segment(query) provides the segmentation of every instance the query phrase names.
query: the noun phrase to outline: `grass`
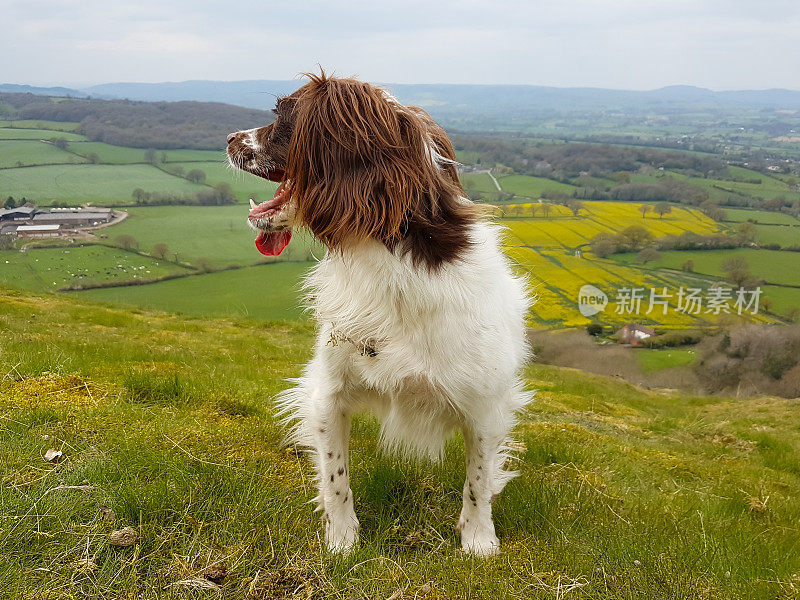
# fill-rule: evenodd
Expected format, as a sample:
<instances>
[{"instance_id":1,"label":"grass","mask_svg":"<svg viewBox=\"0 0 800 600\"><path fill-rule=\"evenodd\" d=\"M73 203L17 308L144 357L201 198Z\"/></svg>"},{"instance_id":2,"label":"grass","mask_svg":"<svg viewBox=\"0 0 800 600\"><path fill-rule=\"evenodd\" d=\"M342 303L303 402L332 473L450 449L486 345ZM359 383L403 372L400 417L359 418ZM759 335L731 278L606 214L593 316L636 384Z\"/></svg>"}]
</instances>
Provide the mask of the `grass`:
<instances>
[{"instance_id":1,"label":"grass","mask_svg":"<svg viewBox=\"0 0 800 600\"><path fill-rule=\"evenodd\" d=\"M47 129L36 129L6 128L0 127L0 139L11 140L45 140L55 138L63 138L69 141L77 141L86 139L84 136L69 132L64 132Z\"/></svg>"},{"instance_id":2,"label":"grass","mask_svg":"<svg viewBox=\"0 0 800 600\"><path fill-rule=\"evenodd\" d=\"M68 122L54 121L34 119L34 120L29 119L27 120L16 120L12 121L6 120L0 120L0 128L21 129L42 129L66 132L73 132L80 127L80 122Z\"/></svg>"},{"instance_id":3,"label":"grass","mask_svg":"<svg viewBox=\"0 0 800 600\"><path fill-rule=\"evenodd\" d=\"M154 309L192 316L232 316L263 320L286 319L300 319L303 313L299 305L299 278L314 264L307 262L278 262L263 265L188 277L141 286L90 290L75 293L78 297L90 299L116 305Z\"/></svg>"},{"instance_id":4,"label":"grass","mask_svg":"<svg viewBox=\"0 0 800 600\"><path fill-rule=\"evenodd\" d=\"M468 193L475 191L487 194L497 194L498 190L488 173L466 173L458 175L464 189Z\"/></svg>"},{"instance_id":5,"label":"grass","mask_svg":"<svg viewBox=\"0 0 800 600\"><path fill-rule=\"evenodd\" d=\"M222 159L214 162L192 162L169 164L168 168L179 166L183 168L186 173L194 169L202 170L206 175L206 183L212 185L223 183L230 184L240 203L247 203L249 198L254 198L258 203L270 199L277 188L277 184L238 170L234 171Z\"/></svg>"},{"instance_id":6,"label":"grass","mask_svg":"<svg viewBox=\"0 0 800 600\"><path fill-rule=\"evenodd\" d=\"M571 195L575 188L574 186L554 181L546 178L523 175L508 175L497 178L504 191L513 192L518 196L532 198L536 199L540 198L543 192L548 191L563 192Z\"/></svg>"},{"instance_id":7,"label":"grass","mask_svg":"<svg viewBox=\"0 0 800 600\"><path fill-rule=\"evenodd\" d=\"M22 166L49 164L60 164L81 163L85 161L79 157L64 151L51 144L36 140L0 140L0 168Z\"/></svg>"},{"instance_id":8,"label":"grass","mask_svg":"<svg viewBox=\"0 0 800 600\"><path fill-rule=\"evenodd\" d=\"M663 369L688 365L693 363L697 357L695 349L689 348L668 348L666 349L639 349L635 350L635 354L641 366L643 371L655 371Z\"/></svg>"},{"instance_id":9,"label":"grass","mask_svg":"<svg viewBox=\"0 0 800 600\"><path fill-rule=\"evenodd\" d=\"M800 221L788 214L771 211L767 211L744 209L732 209L724 206L727 220L734 222L743 222L751 219L758 223L770 225L799 225Z\"/></svg>"},{"instance_id":10,"label":"grass","mask_svg":"<svg viewBox=\"0 0 800 600\"><path fill-rule=\"evenodd\" d=\"M64 248L29 248L25 252L11 251L0 251L0 283L22 289L41 291L55 291L63 287L77 285L103 284L130 280L153 279L174 273L187 272L185 268L116 248L98 245Z\"/></svg>"},{"instance_id":11,"label":"grass","mask_svg":"<svg viewBox=\"0 0 800 600\"><path fill-rule=\"evenodd\" d=\"M144 149L115 146L99 142L92 142L85 141L69 143L69 151L85 156L90 153L96 153L102 163L117 164L130 164L147 162ZM216 151L185 149L156 150L159 161L162 154L166 153L167 163L186 161L197 161L220 160L224 153L220 151Z\"/></svg>"},{"instance_id":12,"label":"grass","mask_svg":"<svg viewBox=\"0 0 800 600\"><path fill-rule=\"evenodd\" d=\"M165 173L150 165L99 165L83 164L47 166L7 169L3 171L0 181L0 195L4 197L8 195L16 197L24 196L40 205L55 202L65 202L76 205L91 202L100 205L110 205L133 202L131 194L137 188L158 192L192 195L204 187Z\"/></svg>"},{"instance_id":13,"label":"grass","mask_svg":"<svg viewBox=\"0 0 800 600\"><path fill-rule=\"evenodd\" d=\"M757 249L746 249L738 248L726 250L674 251L662 252L660 258L648 264L654 267L674 269L680 269L682 264L688 259L693 259L695 272L714 276L723 279L724 275L720 264L727 258L737 256L745 259L750 268L750 272L757 277L765 279L769 283L800 286L800 253ZM614 256L619 262L628 263L636 260L636 256L632 254L620 254Z\"/></svg>"},{"instance_id":14,"label":"grass","mask_svg":"<svg viewBox=\"0 0 800 600\"><path fill-rule=\"evenodd\" d=\"M180 260L193 262L202 257L207 258L212 266L221 267L233 264L249 266L261 258L254 246L254 234L246 222L248 209L240 205L223 206L184 206L136 207L128 209L129 217L121 223L106 231L112 238L121 235L131 235L137 240L143 250L150 252L156 243L166 243L171 253L178 252ZM318 244L312 244L310 237L301 231L296 231L289 246L280 254L280 259L303 260L310 258L309 249L313 248L318 257L323 254Z\"/></svg>"},{"instance_id":15,"label":"grass","mask_svg":"<svg viewBox=\"0 0 800 600\"><path fill-rule=\"evenodd\" d=\"M7 374L0 386L0 516L0 587L7 598L200 598L200 593L167 586L194 577L214 562L228 567L221 594L227 598L386 598L400 590L403 598L564 598L595 598L775 599L796 597L800 567L800 420L795 401L761 398L747 401L644 391L615 380L534 364L525 373L528 385L540 391L517 428L520 473L493 505L504 554L495 559L475 560L462 555L453 529L460 507L464 468L461 441L450 444L442 464L410 464L376 452L377 425L372 419L357 418L353 430L351 471L356 510L362 523L360 548L350 557L333 557L321 549L319 518L311 511L310 464L282 445L269 400L309 357L313 332L304 322L255 324L234 319L194 319L86 305L61 297L8 293L0 294L0 321L4 342L0 371ZM129 549L108 546L108 532L127 526L135 527L141 539ZM66 459L54 466L42 458L48 447L62 450Z\"/></svg>"},{"instance_id":16,"label":"grass","mask_svg":"<svg viewBox=\"0 0 800 600\"><path fill-rule=\"evenodd\" d=\"M778 244L783 247L800 246L800 223L794 226L780 225L755 225L757 233L756 239L759 244Z\"/></svg>"}]
</instances>

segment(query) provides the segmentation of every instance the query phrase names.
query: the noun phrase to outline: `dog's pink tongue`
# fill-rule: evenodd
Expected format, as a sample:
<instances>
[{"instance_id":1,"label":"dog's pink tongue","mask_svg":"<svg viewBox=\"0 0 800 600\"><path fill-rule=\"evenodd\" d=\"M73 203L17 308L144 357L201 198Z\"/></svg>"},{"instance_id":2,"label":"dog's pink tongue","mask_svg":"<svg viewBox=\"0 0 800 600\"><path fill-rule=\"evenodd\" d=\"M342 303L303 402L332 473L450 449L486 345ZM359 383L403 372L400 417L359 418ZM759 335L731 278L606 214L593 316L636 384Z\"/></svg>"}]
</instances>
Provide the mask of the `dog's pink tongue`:
<instances>
[{"instance_id":1,"label":"dog's pink tongue","mask_svg":"<svg viewBox=\"0 0 800 600\"><path fill-rule=\"evenodd\" d=\"M255 241L256 248L261 253L268 256L274 256L279 255L282 251L289 243L291 239L292 233L291 228L276 232L269 232L260 231Z\"/></svg>"}]
</instances>

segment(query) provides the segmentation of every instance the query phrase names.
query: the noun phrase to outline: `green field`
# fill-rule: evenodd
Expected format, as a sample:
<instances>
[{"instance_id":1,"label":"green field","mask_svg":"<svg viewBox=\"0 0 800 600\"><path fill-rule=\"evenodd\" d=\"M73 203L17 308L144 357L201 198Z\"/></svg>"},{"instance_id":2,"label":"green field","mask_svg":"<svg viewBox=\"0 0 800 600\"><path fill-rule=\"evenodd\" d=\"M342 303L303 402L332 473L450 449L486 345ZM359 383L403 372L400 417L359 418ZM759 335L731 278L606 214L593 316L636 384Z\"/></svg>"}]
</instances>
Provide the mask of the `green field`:
<instances>
[{"instance_id":1,"label":"green field","mask_svg":"<svg viewBox=\"0 0 800 600\"><path fill-rule=\"evenodd\" d=\"M0 127L0 139L13 139L26 140L30 139L37 140L45 140L55 138L63 138L69 141L86 140L84 136L73 133L42 129L30 129L4 128Z\"/></svg>"},{"instance_id":2,"label":"green field","mask_svg":"<svg viewBox=\"0 0 800 600\"><path fill-rule=\"evenodd\" d=\"M193 316L246 317L265 320L301 318L303 314L299 299L299 278L314 264L309 262L277 262L263 265L188 277L141 286L90 290L75 293L80 298L120 305L155 309Z\"/></svg>"},{"instance_id":3,"label":"green field","mask_svg":"<svg viewBox=\"0 0 800 600\"><path fill-rule=\"evenodd\" d=\"M58 164L74 164L86 162L81 158L58 148L52 144L35 140L0 140L0 168L35 165ZM3 187L4 176L0 173L0 188Z\"/></svg>"},{"instance_id":4,"label":"green field","mask_svg":"<svg viewBox=\"0 0 800 600\"><path fill-rule=\"evenodd\" d=\"M77 130L81 123L75 122L63 122L34 119L36 120L16 120L12 121L6 120L0 120L0 128L17 129L41 129L67 132L71 132Z\"/></svg>"},{"instance_id":5,"label":"green field","mask_svg":"<svg viewBox=\"0 0 800 600\"><path fill-rule=\"evenodd\" d=\"M204 187L165 173L150 165L82 165L46 166L6 169L0 175L0 196L26 197L42 206L56 201L77 204L92 202L99 205L110 205L134 202L131 195L134 189L141 188L147 191L192 195Z\"/></svg>"},{"instance_id":6,"label":"green field","mask_svg":"<svg viewBox=\"0 0 800 600\"><path fill-rule=\"evenodd\" d=\"M458 175L462 185L467 192L476 191L485 194L497 194L498 191L496 186L488 173L465 173Z\"/></svg>"},{"instance_id":7,"label":"green field","mask_svg":"<svg viewBox=\"0 0 800 600\"><path fill-rule=\"evenodd\" d=\"M82 141L68 144L70 151L83 156L93 153L97 154L101 163L116 164L125 164L144 163L148 162L145 157L145 149L115 146L99 142ZM166 153L167 163L187 161L197 161L222 160L225 152L217 151L182 149L172 149L170 150L156 150L157 160L161 161L162 153Z\"/></svg>"},{"instance_id":8,"label":"green field","mask_svg":"<svg viewBox=\"0 0 800 600\"><path fill-rule=\"evenodd\" d=\"M188 272L185 268L119 249L98 245L64 248L29 248L24 252L14 251L0 251L0 284L18 288L39 291L54 291L66 286L104 284L132 280L153 279L173 273Z\"/></svg>"},{"instance_id":9,"label":"green field","mask_svg":"<svg viewBox=\"0 0 800 600\"><path fill-rule=\"evenodd\" d=\"M518 196L536 199L540 198L543 192L548 191L563 192L571 195L576 188L571 185L558 182L549 179L524 175L508 175L497 177L499 182L504 191L513 192Z\"/></svg>"},{"instance_id":10,"label":"green field","mask_svg":"<svg viewBox=\"0 0 800 600\"><path fill-rule=\"evenodd\" d=\"M772 225L763 225L759 224L755 226L757 231L756 240L759 244L778 244L783 247L800 246L800 224L794 226Z\"/></svg>"},{"instance_id":11,"label":"green field","mask_svg":"<svg viewBox=\"0 0 800 600\"><path fill-rule=\"evenodd\" d=\"M635 354L644 372L653 371L668 368L688 365L693 363L697 357L697 351L693 348L669 348L667 349L636 349Z\"/></svg>"},{"instance_id":12,"label":"green field","mask_svg":"<svg viewBox=\"0 0 800 600\"><path fill-rule=\"evenodd\" d=\"M226 183L231 186L240 203L247 203L250 197L258 202L262 202L271 198L277 188L277 184L239 170L235 170L228 165L227 160L220 160L213 162L189 162L170 164L166 168L182 167L185 173L197 168L206 174L206 184L215 185L219 183Z\"/></svg>"},{"instance_id":13,"label":"green field","mask_svg":"<svg viewBox=\"0 0 800 600\"><path fill-rule=\"evenodd\" d=\"M788 600L796 597L800 564L800 414L787 399L706 397L663 390L652 392L578 370L532 364L522 374L527 387L538 390L536 400L519 417L512 467L520 472L492 505L503 554L481 561L463 555L453 526L461 509L465 453L459 436L449 445L441 463L413 463L376 451L379 427L374 419L357 417L352 432L350 474L356 512L361 522L359 549L343 558L322 549L323 525L312 509L313 473L311 462L287 446L269 399L302 371L314 339L307 323L255 323L238 319L190 319L139 310L109 309L63 296L37 296L0 292L1 372L9 374L0 382L0 454L3 482L0 505L0 588L8 599L136 598L325 599L615 600L620 599ZM174 587L177 581L202 582L202 572L213 564L227 569L220 591ZM140 538L129 548L109 546L109 532L132 526ZM61 463L51 464L42 457L49 448L63 451ZM265 274L289 264L252 268Z\"/></svg>"},{"instance_id":14,"label":"green field","mask_svg":"<svg viewBox=\"0 0 800 600\"><path fill-rule=\"evenodd\" d=\"M764 279L769 283L800 286L800 253L780 251L736 248L738 249L691 251L670 251L661 253L661 258L647 264L651 267L666 268L680 270L684 262L691 258L694 262L694 272L723 278L724 274L721 268L721 264L727 257L738 256L744 258L750 267L750 272L757 277ZM619 254L614 257L623 263L631 263L637 261L636 254Z\"/></svg>"},{"instance_id":15,"label":"green field","mask_svg":"<svg viewBox=\"0 0 800 600\"><path fill-rule=\"evenodd\" d=\"M750 170L737 167L729 167L730 176L746 179L760 180L760 183L746 183L742 182L707 178L691 177L686 180L690 183L706 189L712 199L723 200L727 194L734 193L749 196L755 196L768 199L781 196L791 200L800 200L800 192L793 191L786 183L778 179Z\"/></svg>"},{"instance_id":16,"label":"green field","mask_svg":"<svg viewBox=\"0 0 800 600\"><path fill-rule=\"evenodd\" d=\"M202 257L207 258L214 267L223 267L231 264L250 265L263 258L254 247L255 234L247 224L248 209L240 205L224 206L184 206L138 207L128 209L129 217L121 223L104 231L112 238L125 234L133 236L139 243L142 250L150 252L155 244L166 243L171 253L178 252L180 260L192 262ZM296 230L289 245L280 255L281 260L304 260L310 257L308 253L312 243L310 238L303 230ZM323 252L319 244L314 244L314 253L321 257Z\"/></svg>"},{"instance_id":17,"label":"green field","mask_svg":"<svg viewBox=\"0 0 800 600\"><path fill-rule=\"evenodd\" d=\"M742 222L752 220L758 223L765 224L792 225L800 225L800 221L788 214L770 211L742 209L735 209L723 207L728 221L737 222Z\"/></svg>"}]
</instances>

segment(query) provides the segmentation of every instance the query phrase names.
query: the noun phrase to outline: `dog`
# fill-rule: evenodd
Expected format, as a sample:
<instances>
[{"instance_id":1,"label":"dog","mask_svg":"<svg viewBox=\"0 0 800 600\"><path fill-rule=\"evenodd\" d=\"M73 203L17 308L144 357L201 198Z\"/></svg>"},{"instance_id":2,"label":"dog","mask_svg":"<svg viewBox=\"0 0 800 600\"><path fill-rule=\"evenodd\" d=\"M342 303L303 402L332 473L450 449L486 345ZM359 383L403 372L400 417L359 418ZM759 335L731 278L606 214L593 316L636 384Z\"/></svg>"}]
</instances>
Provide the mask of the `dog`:
<instances>
[{"instance_id":1,"label":"dog","mask_svg":"<svg viewBox=\"0 0 800 600\"><path fill-rule=\"evenodd\" d=\"M382 88L353 79L331 77L322 72L289 96L278 99L272 124L228 135L227 153L231 166L280 184L273 198L256 206L252 200L248 222L257 233L256 248L265 255L277 255L289 243L293 226L306 226L328 250L305 278L306 301L318 324L314 355L292 387L278 395L279 414L291 425L291 441L307 448L314 463L327 548L346 553L357 545L359 528L349 476L349 440L352 414L366 409L381 418L381 446L409 455L441 457L446 438L460 428L466 449L466 479L463 490L463 505L457 525L463 550L480 557L498 553L499 543L492 518L492 502L516 473L503 469L509 456L509 432L532 393L525 390L518 374L528 356L524 322L531 302L524 279L514 276L501 248L501 228L487 221L464 193L457 176L455 151L443 129L422 109L404 106Z\"/></svg>"}]
</instances>

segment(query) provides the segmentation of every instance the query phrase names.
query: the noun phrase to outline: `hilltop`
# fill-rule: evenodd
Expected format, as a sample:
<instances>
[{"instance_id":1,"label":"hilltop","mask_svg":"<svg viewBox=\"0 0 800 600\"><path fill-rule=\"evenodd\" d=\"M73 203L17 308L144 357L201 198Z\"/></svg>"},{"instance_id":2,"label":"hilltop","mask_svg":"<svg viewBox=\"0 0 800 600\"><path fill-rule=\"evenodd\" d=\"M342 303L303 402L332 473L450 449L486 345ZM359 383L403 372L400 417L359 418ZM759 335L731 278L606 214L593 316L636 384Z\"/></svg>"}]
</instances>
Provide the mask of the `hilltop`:
<instances>
[{"instance_id":1,"label":"hilltop","mask_svg":"<svg viewBox=\"0 0 800 600\"><path fill-rule=\"evenodd\" d=\"M311 466L295 449L283 447L269 400L309 357L313 330L304 322L255 324L239 319L190 319L151 311L114 309L64 298L1 290L0 297L0 373L0 452L4 490L0 499L0 588L8 598L138 597L175 599L190 591L173 585L209 587L207 567L223 566L222 590L230 598L386 598L400 590L408 598L550 598L571 589L575 598L788 598L797 596L800 559L798 495L800 491L800 426L796 401L762 397L745 401L639 389L616 380L534 363L525 370L525 381L540 392L516 429L519 476L493 505L504 553L498 559L474 560L461 554L453 527L460 507L464 451L458 438L449 445L443 464L411 464L375 454L378 425L372 419L358 418L353 429L353 488L362 525L360 550L343 559L322 552L318 519L309 507ZM140 539L130 548L110 547L107 534L130 525ZM49 449L64 453L58 462L42 458Z\"/></svg>"}]
</instances>

